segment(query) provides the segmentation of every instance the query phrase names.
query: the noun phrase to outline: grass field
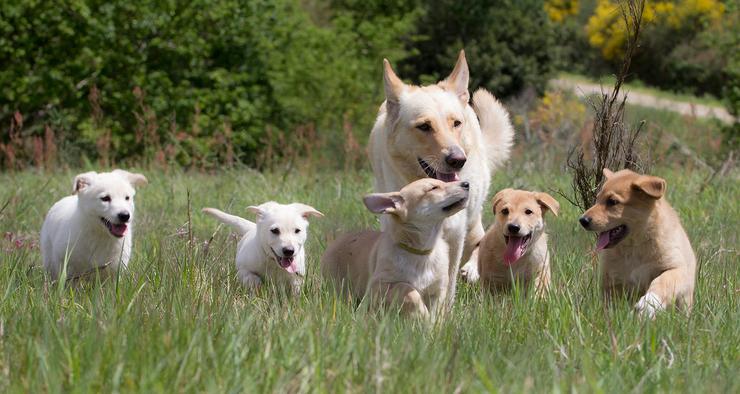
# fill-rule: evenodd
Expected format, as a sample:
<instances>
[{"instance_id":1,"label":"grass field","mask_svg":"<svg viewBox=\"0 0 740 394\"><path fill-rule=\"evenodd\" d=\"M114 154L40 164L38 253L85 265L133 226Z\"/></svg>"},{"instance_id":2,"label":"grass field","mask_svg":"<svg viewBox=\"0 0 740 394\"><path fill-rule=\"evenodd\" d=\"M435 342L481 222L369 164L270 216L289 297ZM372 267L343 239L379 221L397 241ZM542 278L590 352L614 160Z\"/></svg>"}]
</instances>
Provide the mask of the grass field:
<instances>
[{"instance_id":1,"label":"grass field","mask_svg":"<svg viewBox=\"0 0 740 394\"><path fill-rule=\"evenodd\" d=\"M740 223L739 184L732 179L717 179L702 192L698 191L706 176L658 169L654 172L669 179L669 198L680 213L700 262L694 311L688 319L679 313L665 313L652 322L638 321L626 303L606 310L599 299L591 250L595 240L577 226L578 211L560 198L563 209L559 218L550 217L554 292L542 302L511 295L493 298L474 286L462 285L452 312L447 319L432 325L369 312L335 296L317 274L320 255L337 232L377 225L377 219L364 209L359 198L372 189L369 171L351 174L310 172L260 174L246 169L209 174L146 172L151 184L138 192L134 252L129 271L113 282L73 288L48 283L39 267L40 253L34 244L45 213L52 203L70 192L72 172L45 174L30 172L1 175L0 203L9 202L0 215L0 232L5 233L0 267L0 392L205 392L388 392L522 392L531 391L642 392L740 392L737 370L740 365L740 269L737 246ZM308 280L300 297L281 297L270 290L252 298L236 282L233 261L236 239L199 211L202 206L213 206L246 216L245 206L271 199L310 203L327 215L313 221L309 231ZM493 191L508 186L545 190L568 187L568 178L558 169L545 174L532 169L510 168L495 175ZM192 212L192 234L188 233L188 193Z\"/></svg>"}]
</instances>

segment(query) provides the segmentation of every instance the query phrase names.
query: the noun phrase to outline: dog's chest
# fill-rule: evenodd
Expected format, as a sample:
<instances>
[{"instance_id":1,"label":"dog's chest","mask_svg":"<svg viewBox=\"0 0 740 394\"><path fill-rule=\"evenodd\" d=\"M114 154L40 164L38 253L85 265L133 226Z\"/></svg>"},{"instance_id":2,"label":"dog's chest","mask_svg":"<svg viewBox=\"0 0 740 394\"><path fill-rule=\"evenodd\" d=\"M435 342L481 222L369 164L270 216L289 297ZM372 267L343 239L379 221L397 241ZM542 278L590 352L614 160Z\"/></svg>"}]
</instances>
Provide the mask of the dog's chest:
<instances>
[{"instance_id":1,"label":"dog's chest","mask_svg":"<svg viewBox=\"0 0 740 394\"><path fill-rule=\"evenodd\" d=\"M438 294L441 288L446 287L448 279L448 249L446 244L440 240L431 254L427 257L416 256L405 259L400 259L396 261L396 268L411 285L423 294Z\"/></svg>"}]
</instances>

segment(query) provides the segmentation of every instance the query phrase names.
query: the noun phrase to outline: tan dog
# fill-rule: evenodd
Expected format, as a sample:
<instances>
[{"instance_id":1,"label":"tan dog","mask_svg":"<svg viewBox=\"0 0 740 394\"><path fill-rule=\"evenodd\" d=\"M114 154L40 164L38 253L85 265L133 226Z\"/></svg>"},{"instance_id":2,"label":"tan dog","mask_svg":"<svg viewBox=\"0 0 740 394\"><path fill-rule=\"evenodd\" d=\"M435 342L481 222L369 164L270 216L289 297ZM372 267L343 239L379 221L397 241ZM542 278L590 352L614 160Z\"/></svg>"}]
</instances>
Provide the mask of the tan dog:
<instances>
[{"instance_id":1,"label":"tan dog","mask_svg":"<svg viewBox=\"0 0 740 394\"><path fill-rule=\"evenodd\" d=\"M422 179L409 184L398 192L370 194L364 198L364 203L370 211L388 216L388 229L382 233L370 231L348 234L337 239L327 249L322 259L322 274L333 281L337 287L359 299L369 293L372 301L400 307L403 314L427 318L437 314L448 299L449 264L449 252L447 244L441 240L443 224L447 218L463 209L469 196L469 183L459 181L447 183L432 179Z\"/></svg>"},{"instance_id":2,"label":"tan dog","mask_svg":"<svg viewBox=\"0 0 740 394\"><path fill-rule=\"evenodd\" d=\"M547 235L545 231L544 215L548 210L557 216L559 209L559 204L553 197L546 193L509 189L504 189L496 194L493 199L493 210L495 217L495 222L489 229L481 242L478 259L480 276L483 285L493 290L510 289L514 281L521 281L525 286L534 281L536 294L541 296L549 289L550 277L550 256L547 244Z\"/></svg>"},{"instance_id":3,"label":"tan dog","mask_svg":"<svg viewBox=\"0 0 740 394\"><path fill-rule=\"evenodd\" d=\"M464 54L461 50L457 63L449 76L438 84L426 86L413 86L405 84L393 71L388 61L384 60L384 83L386 100L381 107L370 137L368 149L375 179L374 188L375 192L390 192L398 190L415 180L427 177L449 182L464 178L470 182L470 199L465 211L444 222L443 239L448 245L450 256L449 288L450 296L454 298L459 263L470 258L475 267L473 251L485 233L481 222L482 206L487 196L493 171L508 160L514 132L506 110L489 92L480 88L473 96L473 107L469 106L470 95L468 90L469 72ZM387 217L380 222L383 231L389 230L390 221Z\"/></svg>"},{"instance_id":4,"label":"tan dog","mask_svg":"<svg viewBox=\"0 0 740 394\"><path fill-rule=\"evenodd\" d=\"M601 269L604 295L608 299L617 293L642 296L634 307L640 315L652 318L659 311L675 305L689 309L692 305L696 271L695 256L688 238L676 213L665 199L666 181L655 176L641 175L629 170L622 170L615 173L607 169L603 169L606 181L597 196L596 204L587 210L579 221L585 229L599 233L596 250L601 252Z\"/></svg>"}]
</instances>

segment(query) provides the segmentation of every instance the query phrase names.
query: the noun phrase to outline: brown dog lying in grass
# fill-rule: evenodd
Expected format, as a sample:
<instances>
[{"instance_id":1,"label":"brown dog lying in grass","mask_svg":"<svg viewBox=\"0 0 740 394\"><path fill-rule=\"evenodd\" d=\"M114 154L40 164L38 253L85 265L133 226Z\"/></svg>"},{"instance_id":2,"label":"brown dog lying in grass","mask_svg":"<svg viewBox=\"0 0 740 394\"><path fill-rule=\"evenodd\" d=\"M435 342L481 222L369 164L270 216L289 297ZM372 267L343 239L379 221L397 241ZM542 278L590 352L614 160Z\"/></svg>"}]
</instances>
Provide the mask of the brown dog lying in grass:
<instances>
[{"instance_id":1,"label":"brown dog lying in grass","mask_svg":"<svg viewBox=\"0 0 740 394\"><path fill-rule=\"evenodd\" d=\"M345 235L332 242L322 258L322 274L333 282L341 292L348 292L358 299L368 294L373 302L399 308L402 314L425 318L434 317L448 302L449 265L458 263L450 260L448 245L442 241L443 221L463 210L468 202L470 184L462 181L445 182L428 177L413 182L396 192L370 194L364 198L365 205L372 213L389 215L388 226L384 232L367 231Z\"/></svg>"},{"instance_id":2,"label":"brown dog lying in grass","mask_svg":"<svg viewBox=\"0 0 740 394\"><path fill-rule=\"evenodd\" d=\"M481 242L479 252L479 272L482 285L493 290L509 290L515 281L527 286L534 281L536 294L541 296L549 288L550 276L549 254L547 243L547 235L544 231L544 215L548 210L557 216L559 209L559 204L553 197L546 193L509 189L504 189L496 194L493 199L494 223L489 229Z\"/></svg>"},{"instance_id":3,"label":"brown dog lying in grass","mask_svg":"<svg viewBox=\"0 0 740 394\"><path fill-rule=\"evenodd\" d=\"M595 205L588 209L580 219L581 224L586 230L598 232L597 251L601 253L601 271L604 295L608 301L614 294L625 294L640 297L634 309L642 316L653 318L657 312L675 305L690 310L692 305L696 271L696 259L690 243L677 214L665 199L666 181L655 176L641 175L629 170L614 172L603 169L606 181L598 194Z\"/></svg>"}]
</instances>

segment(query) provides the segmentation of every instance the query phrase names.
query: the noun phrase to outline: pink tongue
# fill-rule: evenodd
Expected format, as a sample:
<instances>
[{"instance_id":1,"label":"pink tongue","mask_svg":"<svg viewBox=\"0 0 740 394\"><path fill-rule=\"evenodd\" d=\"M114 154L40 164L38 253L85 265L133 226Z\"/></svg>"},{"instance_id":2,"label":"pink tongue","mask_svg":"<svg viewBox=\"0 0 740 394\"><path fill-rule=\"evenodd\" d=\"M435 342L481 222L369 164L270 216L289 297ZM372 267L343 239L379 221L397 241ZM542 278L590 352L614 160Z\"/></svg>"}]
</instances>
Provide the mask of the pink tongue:
<instances>
[{"instance_id":1,"label":"pink tongue","mask_svg":"<svg viewBox=\"0 0 740 394\"><path fill-rule=\"evenodd\" d=\"M113 235L118 237L122 237L125 233L127 229L127 225L124 223L120 224L112 224L110 230Z\"/></svg>"},{"instance_id":2,"label":"pink tongue","mask_svg":"<svg viewBox=\"0 0 740 394\"><path fill-rule=\"evenodd\" d=\"M601 233L600 232L597 242L596 251L604 250L609 243L610 239L609 231L605 231Z\"/></svg>"},{"instance_id":3,"label":"pink tongue","mask_svg":"<svg viewBox=\"0 0 740 394\"><path fill-rule=\"evenodd\" d=\"M458 174L456 173L447 173L437 172L437 178L445 182L449 182L458 181L459 179Z\"/></svg>"},{"instance_id":4,"label":"pink tongue","mask_svg":"<svg viewBox=\"0 0 740 394\"><path fill-rule=\"evenodd\" d=\"M280 264L286 271L292 274L296 272L298 268L293 258L281 258Z\"/></svg>"},{"instance_id":5,"label":"pink tongue","mask_svg":"<svg viewBox=\"0 0 740 394\"><path fill-rule=\"evenodd\" d=\"M504 261L505 265L509 266L516 262L517 260L521 258L525 251L524 244L524 237L509 237L504 256Z\"/></svg>"}]
</instances>

